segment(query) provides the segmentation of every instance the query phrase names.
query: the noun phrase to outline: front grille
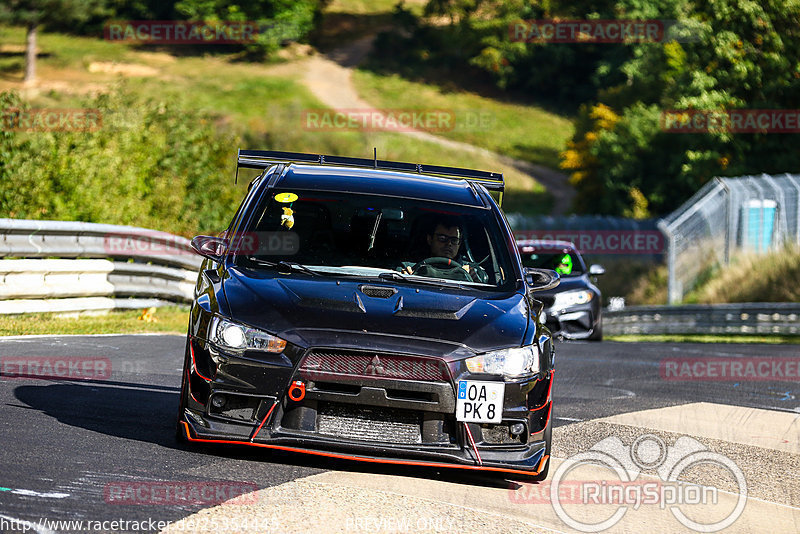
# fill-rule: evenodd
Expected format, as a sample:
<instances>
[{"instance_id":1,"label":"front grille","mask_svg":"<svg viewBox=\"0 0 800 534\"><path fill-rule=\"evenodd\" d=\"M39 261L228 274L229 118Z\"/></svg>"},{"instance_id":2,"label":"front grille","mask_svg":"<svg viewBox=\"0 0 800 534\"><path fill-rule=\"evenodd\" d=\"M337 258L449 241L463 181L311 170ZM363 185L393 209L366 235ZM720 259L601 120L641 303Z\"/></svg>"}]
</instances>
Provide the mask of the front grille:
<instances>
[{"instance_id":1,"label":"front grille","mask_svg":"<svg viewBox=\"0 0 800 534\"><path fill-rule=\"evenodd\" d=\"M421 418L419 414L413 412L380 408L363 407L335 404L321 404L319 410L317 418L318 434L363 441L384 442L407 444L417 444L422 443Z\"/></svg>"},{"instance_id":2,"label":"front grille","mask_svg":"<svg viewBox=\"0 0 800 534\"><path fill-rule=\"evenodd\" d=\"M319 380L327 376L336 375L423 381L449 381L449 373L446 363L441 360L423 357L367 352L314 349L307 354L300 367L300 374L306 378Z\"/></svg>"}]
</instances>

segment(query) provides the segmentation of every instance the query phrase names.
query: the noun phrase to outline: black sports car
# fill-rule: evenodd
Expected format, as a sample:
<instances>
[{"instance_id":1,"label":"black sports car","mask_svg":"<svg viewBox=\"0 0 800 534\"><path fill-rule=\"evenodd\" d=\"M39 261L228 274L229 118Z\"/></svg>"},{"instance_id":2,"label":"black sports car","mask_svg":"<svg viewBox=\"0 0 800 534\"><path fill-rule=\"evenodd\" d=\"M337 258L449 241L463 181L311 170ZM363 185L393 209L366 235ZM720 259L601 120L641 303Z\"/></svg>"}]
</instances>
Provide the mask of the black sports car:
<instances>
[{"instance_id":1,"label":"black sports car","mask_svg":"<svg viewBox=\"0 0 800 534\"><path fill-rule=\"evenodd\" d=\"M546 326L557 336L569 339L587 339L595 341L602 341L602 296L600 291L592 282L591 277L602 275L605 271L600 265L594 264L588 268L572 242L553 240L521 240L517 243L524 267L554 269L561 277L559 287L536 293L535 298L545 304Z\"/></svg>"},{"instance_id":2,"label":"black sports car","mask_svg":"<svg viewBox=\"0 0 800 534\"><path fill-rule=\"evenodd\" d=\"M189 327L178 417L178 439L194 442L241 444L364 461L465 468L544 478L548 471L552 423L553 341L539 318L542 307L530 291L556 286L559 276L551 270L523 270L511 231L489 189L502 193L502 175L471 170L362 159L262 151L239 151L239 166L260 169L228 230L221 237L197 236L192 245L205 258L199 273Z\"/></svg>"}]
</instances>

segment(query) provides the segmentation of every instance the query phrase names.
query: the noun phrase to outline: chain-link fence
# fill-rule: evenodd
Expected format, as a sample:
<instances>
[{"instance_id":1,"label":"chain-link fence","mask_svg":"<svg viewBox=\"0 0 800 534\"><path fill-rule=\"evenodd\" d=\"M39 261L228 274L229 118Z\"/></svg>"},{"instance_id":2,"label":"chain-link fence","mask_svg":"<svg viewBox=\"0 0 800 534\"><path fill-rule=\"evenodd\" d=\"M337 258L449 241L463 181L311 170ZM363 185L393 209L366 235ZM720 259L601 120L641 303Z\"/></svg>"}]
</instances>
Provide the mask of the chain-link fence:
<instances>
[{"instance_id":1,"label":"chain-link fence","mask_svg":"<svg viewBox=\"0 0 800 534\"><path fill-rule=\"evenodd\" d=\"M761 175L732 178L716 178L708 183L677 210L659 222L659 227L667 238L668 288L669 304L680 303L685 295L694 289L703 276L716 266L727 264L734 252L764 253L782 246L786 241L800 244L800 175L787 174L780 176Z\"/></svg>"},{"instance_id":2,"label":"chain-link fence","mask_svg":"<svg viewBox=\"0 0 800 534\"><path fill-rule=\"evenodd\" d=\"M534 239L571 241L575 245L588 265L597 263L605 267L605 274L594 281L601 291L604 305L609 305L616 300L619 304L635 289L630 282L650 273L664 262L666 243L664 236L658 228L656 219L637 220L628 218L593 215L551 216L526 216L519 214L508 214L508 219L516 238L522 240Z\"/></svg>"}]
</instances>

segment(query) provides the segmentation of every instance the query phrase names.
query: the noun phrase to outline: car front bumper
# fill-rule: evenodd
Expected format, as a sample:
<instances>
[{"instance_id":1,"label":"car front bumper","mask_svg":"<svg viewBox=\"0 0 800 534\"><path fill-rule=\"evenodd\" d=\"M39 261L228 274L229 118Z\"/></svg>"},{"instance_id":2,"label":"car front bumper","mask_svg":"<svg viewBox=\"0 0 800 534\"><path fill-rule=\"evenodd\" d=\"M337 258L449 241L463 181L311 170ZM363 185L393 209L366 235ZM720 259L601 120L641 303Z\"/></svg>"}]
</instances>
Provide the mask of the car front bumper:
<instances>
[{"instance_id":1,"label":"car front bumper","mask_svg":"<svg viewBox=\"0 0 800 534\"><path fill-rule=\"evenodd\" d=\"M599 326L599 314L590 303L559 310L548 308L544 309L546 316L546 325L553 335L567 339L586 339L592 336L592 335Z\"/></svg>"},{"instance_id":2,"label":"car front bumper","mask_svg":"<svg viewBox=\"0 0 800 534\"><path fill-rule=\"evenodd\" d=\"M439 377L426 375L423 366L416 380L347 374L346 369L333 373L311 373L304 367L309 351L302 351L301 357L277 358L272 362L260 362L228 355L221 359L211 357L214 348L204 341L196 338L187 344L186 388L180 424L187 440L196 442L236 444L370 462L460 468L532 475L538 474L547 463L546 429L550 426L552 371L542 378L506 384L502 423L496 425L458 422L455 418L455 377L464 378L461 362L440 363L446 374ZM297 389L291 387L301 382L304 390L301 400ZM515 435L510 432L514 424L523 431ZM434 358L419 357L420 361Z\"/></svg>"}]
</instances>

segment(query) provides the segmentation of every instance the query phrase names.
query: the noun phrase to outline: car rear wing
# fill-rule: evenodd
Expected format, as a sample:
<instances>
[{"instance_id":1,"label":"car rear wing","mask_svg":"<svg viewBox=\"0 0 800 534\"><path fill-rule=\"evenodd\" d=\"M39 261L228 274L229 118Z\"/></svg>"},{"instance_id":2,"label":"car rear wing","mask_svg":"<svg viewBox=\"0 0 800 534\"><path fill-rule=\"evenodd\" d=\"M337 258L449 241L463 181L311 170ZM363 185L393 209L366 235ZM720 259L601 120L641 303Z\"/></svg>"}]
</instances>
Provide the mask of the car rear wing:
<instances>
[{"instance_id":1,"label":"car rear wing","mask_svg":"<svg viewBox=\"0 0 800 534\"><path fill-rule=\"evenodd\" d=\"M363 158L358 158L317 154L276 151L246 150L239 149L237 163L237 176L239 168L260 169L265 169L274 164L288 162L307 164L359 167L405 172L436 176L455 177L482 184L487 190L499 192L501 201L504 190L504 179L502 173L483 171L461 168L402 162Z\"/></svg>"}]
</instances>

